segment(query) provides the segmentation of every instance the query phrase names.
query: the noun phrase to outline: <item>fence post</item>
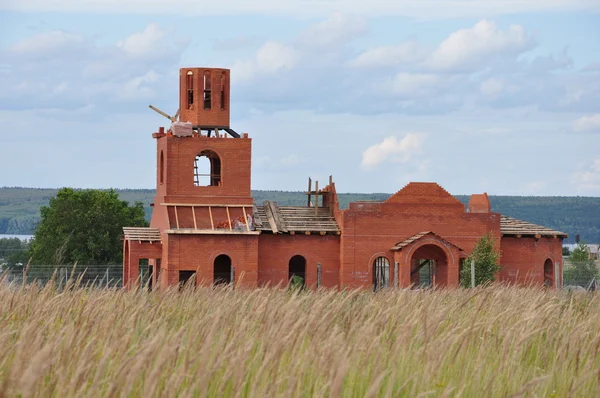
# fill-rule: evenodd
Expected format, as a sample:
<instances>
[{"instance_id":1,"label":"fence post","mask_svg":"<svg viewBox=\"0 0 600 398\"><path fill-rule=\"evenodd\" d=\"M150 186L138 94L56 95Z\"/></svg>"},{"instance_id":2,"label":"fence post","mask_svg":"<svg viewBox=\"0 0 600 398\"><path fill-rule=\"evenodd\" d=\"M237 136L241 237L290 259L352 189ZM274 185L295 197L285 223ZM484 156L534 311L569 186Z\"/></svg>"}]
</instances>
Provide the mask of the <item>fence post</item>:
<instances>
[{"instance_id":1,"label":"fence post","mask_svg":"<svg viewBox=\"0 0 600 398\"><path fill-rule=\"evenodd\" d=\"M317 289L321 287L322 283L322 265L321 263L317 263Z\"/></svg>"},{"instance_id":2,"label":"fence post","mask_svg":"<svg viewBox=\"0 0 600 398\"><path fill-rule=\"evenodd\" d=\"M399 287L399 264L396 260L394 263L394 280L393 278L394 288L397 290Z\"/></svg>"}]
</instances>

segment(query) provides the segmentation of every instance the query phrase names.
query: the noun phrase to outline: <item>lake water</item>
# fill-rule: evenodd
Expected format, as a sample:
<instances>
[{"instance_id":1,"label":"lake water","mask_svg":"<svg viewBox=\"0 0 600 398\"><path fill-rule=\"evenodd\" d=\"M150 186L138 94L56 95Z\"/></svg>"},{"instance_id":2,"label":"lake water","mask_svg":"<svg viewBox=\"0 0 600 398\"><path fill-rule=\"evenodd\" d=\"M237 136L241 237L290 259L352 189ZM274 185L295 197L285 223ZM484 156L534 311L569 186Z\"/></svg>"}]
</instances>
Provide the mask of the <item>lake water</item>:
<instances>
[{"instance_id":1,"label":"lake water","mask_svg":"<svg viewBox=\"0 0 600 398\"><path fill-rule=\"evenodd\" d=\"M28 240L34 237L32 236L34 235L16 235L4 234L0 234L0 239L5 238L18 238L22 240Z\"/></svg>"}]
</instances>

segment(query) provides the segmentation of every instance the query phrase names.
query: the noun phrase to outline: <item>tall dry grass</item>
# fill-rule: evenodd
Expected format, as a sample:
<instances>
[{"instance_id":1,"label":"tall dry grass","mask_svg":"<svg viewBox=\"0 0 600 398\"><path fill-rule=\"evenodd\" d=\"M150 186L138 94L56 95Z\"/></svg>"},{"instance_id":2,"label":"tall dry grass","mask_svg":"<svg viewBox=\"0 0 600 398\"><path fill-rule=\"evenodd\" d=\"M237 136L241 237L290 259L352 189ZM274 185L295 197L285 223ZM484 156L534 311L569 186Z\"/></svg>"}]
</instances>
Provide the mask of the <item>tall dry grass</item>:
<instances>
[{"instance_id":1,"label":"tall dry grass","mask_svg":"<svg viewBox=\"0 0 600 398\"><path fill-rule=\"evenodd\" d=\"M500 287L471 290L368 292L339 292L329 291L295 294L275 289L242 290L200 288L157 292L83 289L59 291L50 285L45 287L0 285L0 396L79 397L237 396L250 397L292 396L371 397L463 396L474 397L537 396L542 397L596 396L600 394L600 304L595 295Z\"/></svg>"}]
</instances>

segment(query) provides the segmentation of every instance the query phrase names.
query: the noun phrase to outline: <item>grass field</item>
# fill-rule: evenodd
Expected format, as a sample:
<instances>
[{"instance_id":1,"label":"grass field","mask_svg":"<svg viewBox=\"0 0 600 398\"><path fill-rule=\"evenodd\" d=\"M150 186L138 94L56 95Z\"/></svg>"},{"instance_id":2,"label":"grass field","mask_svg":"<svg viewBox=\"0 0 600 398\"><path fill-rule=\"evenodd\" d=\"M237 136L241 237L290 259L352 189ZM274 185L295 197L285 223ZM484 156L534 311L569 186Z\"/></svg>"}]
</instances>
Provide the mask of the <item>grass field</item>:
<instances>
[{"instance_id":1,"label":"grass field","mask_svg":"<svg viewBox=\"0 0 600 398\"><path fill-rule=\"evenodd\" d=\"M290 396L373 397L455 396L480 397L528 396L533 397L599 396L600 392L600 303L596 295L500 287L470 290L371 292L341 292L326 291L296 294L276 289L240 290L200 288L159 292L77 289L60 292L51 287L17 286L0 283L0 396L79 397L237 396L250 397Z\"/></svg>"}]
</instances>

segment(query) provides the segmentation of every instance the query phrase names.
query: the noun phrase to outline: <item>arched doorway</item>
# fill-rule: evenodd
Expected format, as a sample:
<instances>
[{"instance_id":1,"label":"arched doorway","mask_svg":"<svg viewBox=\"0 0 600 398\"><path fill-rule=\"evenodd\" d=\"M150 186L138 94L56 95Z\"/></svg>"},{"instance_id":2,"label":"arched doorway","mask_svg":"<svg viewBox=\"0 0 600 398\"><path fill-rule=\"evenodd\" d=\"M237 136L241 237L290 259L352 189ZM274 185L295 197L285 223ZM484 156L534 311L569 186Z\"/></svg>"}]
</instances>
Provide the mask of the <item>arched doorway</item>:
<instances>
[{"instance_id":1,"label":"arched doorway","mask_svg":"<svg viewBox=\"0 0 600 398\"><path fill-rule=\"evenodd\" d=\"M389 287L390 275L390 265L389 260L385 257L382 256L377 258L373 261L373 290L376 291L385 288Z\"/></svg>"},{"instance_id":2,"label":"arched doorway","mask_svg":"<svg viewBox=\"0 0 600 398\"><path fill-rule=\"evenodd\" d=\"M294 276L299 277L295 279L302 278L297 284L301 282L301 286L304 287L306 283L306 259L300 255L296 255L291 258L289 262L288 275L288 281L291 283Z\"/></svg>"},{"instance_id":3,"label":"arched doorway","mask_svg":"<svg viewBox=\"0 0 600 398\"><path fill-rule=\"evenodd\" d=\"M427 244L419 247L412 255L411 260L411 285L415 287L423 287L423 288L439 286L446 286L448 283L448 259L445 251L439 246L435 244Z\"/></svg>"},{"instance_id":4,"label":"arched doorway","mask_svg":"<svg viewBox=\"0 0 600 398\"><path fill-rule=\"evenodd\" d=\"M231 271L232 263L230 257L226 255L222 254L215 258L214 265L213 285L227 284L231 283Z\"/></svg>"},{"instance_id":5,"label":"arched doorway","mask_svg":"<svg viewBox=\"0 0 600 398\"><path fill-rule=\"evenodd\" d=\"M549 287L553 287L555 278L554 275L553 262L551 259L547 259L544 264L544 286Z\"/></svg>"}]
</instances>

